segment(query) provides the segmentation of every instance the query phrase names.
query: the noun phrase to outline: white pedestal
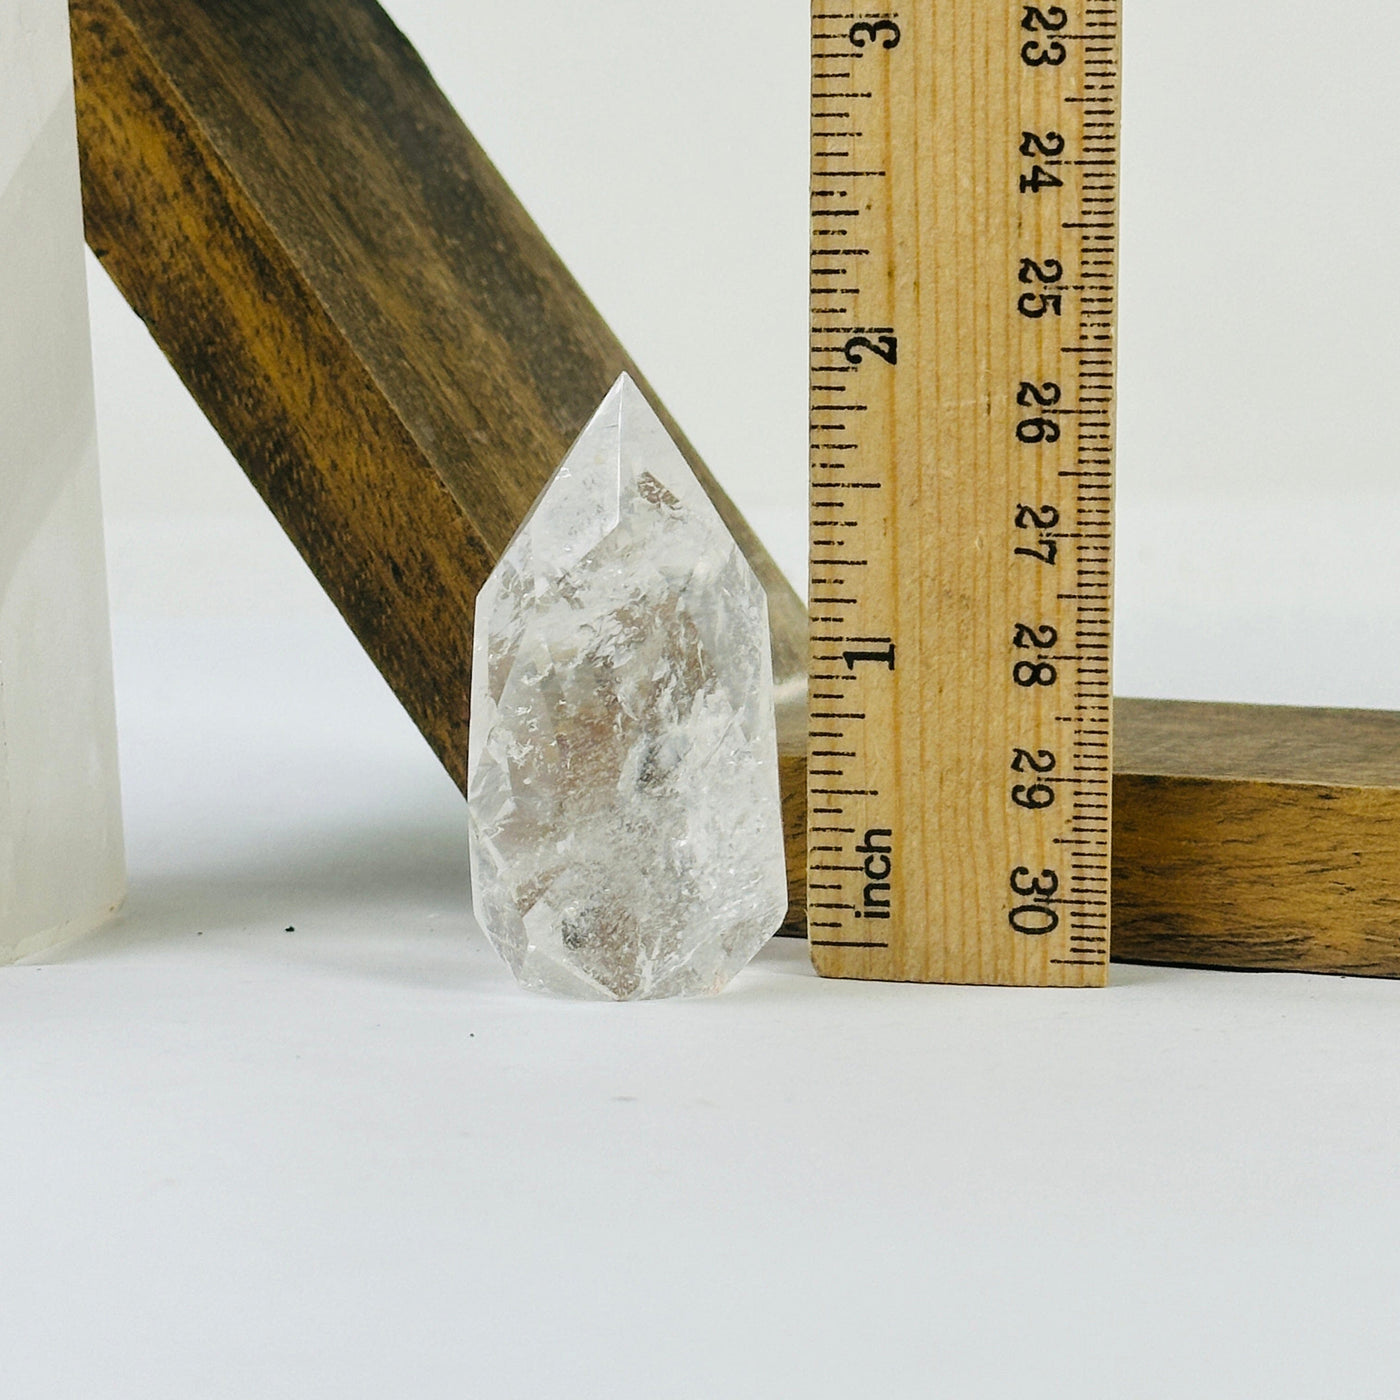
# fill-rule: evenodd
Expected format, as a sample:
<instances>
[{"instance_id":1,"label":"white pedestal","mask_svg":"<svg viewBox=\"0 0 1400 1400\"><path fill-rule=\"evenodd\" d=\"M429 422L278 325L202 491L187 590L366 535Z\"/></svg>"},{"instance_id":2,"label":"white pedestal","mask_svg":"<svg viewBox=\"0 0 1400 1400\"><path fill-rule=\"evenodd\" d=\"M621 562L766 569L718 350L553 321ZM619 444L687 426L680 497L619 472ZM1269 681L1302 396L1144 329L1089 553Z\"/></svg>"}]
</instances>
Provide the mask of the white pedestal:
<instances>
[{"instance_id":1,"label":"white pedestal","mask_svg":"<svg viewBox=\"0 0 1400 1400\"><path fill-rule=\"evenodd\" d=\"M117 907L125 890L108 616L67 12L65 0L0 0L0 963L34 953L93 927Z\"/></svg>"}]
</instances>

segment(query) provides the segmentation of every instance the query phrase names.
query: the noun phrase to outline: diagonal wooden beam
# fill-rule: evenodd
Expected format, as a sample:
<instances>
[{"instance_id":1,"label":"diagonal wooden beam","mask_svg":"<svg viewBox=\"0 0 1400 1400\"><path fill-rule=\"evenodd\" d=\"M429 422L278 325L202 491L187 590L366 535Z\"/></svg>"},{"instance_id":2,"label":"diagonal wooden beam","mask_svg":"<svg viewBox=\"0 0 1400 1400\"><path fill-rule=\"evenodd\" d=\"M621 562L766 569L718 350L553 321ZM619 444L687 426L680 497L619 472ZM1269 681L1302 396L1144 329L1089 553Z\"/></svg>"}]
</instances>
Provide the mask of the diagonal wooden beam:
<instances>
[{"instance_id":1,"label":"diagonal wooden beam","mask_svg":"<svg viewBox=\"0 0 1400 1400\"><path fill-rule=\"evenodd\" d=\"M457 117L406 40L372 0L71 0L87 238L459 785L464 783L472 608L476 590L567 446L622 368L646 382ZM1114 931L1120 955L1147 961L1400 974L1400 944L1391 892L1399 890L1400 717L1119 701ZM800 925L804 866L805 614L798 598L691 449L685 451L769 589L795 926Z\"/></svg>"},{"instance_id":2,"label":"diagonal wooden beam","mask_svg":"<svg viewBox=\"0 0 1400 1400\"><path fill-rule=\"evenodd\" d=\"M440 92L420 58L374 0L72 0L71 10L86 229L90 246L155 338L459 786L464 785L473 597L540 489L621 370L646 381ZM666 421L768 590L786 794L803 788L806 616L800 600L669 416ZM800 873L805 858L799 801L788 801L791 868Z\"/></svg>"}]
</instances>

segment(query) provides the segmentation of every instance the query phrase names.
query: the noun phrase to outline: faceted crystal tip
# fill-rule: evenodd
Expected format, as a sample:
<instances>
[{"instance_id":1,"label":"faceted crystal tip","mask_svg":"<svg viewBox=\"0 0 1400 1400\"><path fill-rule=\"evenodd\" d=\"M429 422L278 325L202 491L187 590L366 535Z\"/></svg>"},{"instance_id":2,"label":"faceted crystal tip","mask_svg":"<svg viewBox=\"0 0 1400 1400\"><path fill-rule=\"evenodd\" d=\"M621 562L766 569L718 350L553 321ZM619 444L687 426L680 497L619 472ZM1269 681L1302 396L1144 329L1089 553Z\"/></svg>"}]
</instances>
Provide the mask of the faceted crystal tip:
<instances>
[{"instance_id":1,"label":"faceted crystal tip","mask_svg":"<svg viewBox=\"0 0 1400 1400\"><path fill-rule=\"evenodd\" d=\"M552 477L477 597L468 784L473 893L478 920L524 986L561 994L613 1000L718 992L780 925L787 903L766 597L758 580L666 429L634 382L623 373Z\"/></svg>"}]
</instances>

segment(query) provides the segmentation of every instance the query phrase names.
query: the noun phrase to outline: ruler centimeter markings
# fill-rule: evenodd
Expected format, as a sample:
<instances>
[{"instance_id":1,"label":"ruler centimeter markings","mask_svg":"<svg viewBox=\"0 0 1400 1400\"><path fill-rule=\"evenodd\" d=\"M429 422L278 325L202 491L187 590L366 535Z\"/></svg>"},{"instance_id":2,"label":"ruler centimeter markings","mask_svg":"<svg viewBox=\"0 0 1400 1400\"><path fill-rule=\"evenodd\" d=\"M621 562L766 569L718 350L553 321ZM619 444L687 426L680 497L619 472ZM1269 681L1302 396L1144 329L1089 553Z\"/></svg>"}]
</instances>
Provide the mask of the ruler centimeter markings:
<instances>
[{"instance_id":1,"label":"ruler centimeter markings","mask_svg":"<svg viewBox=\"0 0 1400 1400\"><path fill-rule=\"evenodd\" d=\"M814 964L825 976L1030 985L1103 985L1109 964L1112 545L1120 38L1118 0L1035 6L998 0L938 0L886 11L812 2L810 653L808 774L810 939Z\"/></svg>"}]
</instances>

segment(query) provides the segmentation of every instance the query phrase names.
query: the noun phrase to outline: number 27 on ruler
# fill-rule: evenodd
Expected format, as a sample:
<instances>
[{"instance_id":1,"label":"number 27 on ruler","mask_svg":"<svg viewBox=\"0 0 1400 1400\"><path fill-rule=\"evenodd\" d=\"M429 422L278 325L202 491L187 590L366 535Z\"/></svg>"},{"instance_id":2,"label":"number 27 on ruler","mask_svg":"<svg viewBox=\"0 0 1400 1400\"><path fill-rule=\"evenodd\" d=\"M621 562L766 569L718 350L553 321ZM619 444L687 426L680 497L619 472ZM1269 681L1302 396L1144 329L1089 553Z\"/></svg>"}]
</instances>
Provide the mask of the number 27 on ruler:
<instances>
[{"instance_id":1,"label":"number 27 on ruler","mask_svg":"<svg viewBox=\"0 0 1400 1400\"><path fill-rule=\"evenodd\" d=\"M906 10L863 10L819 0L813 5L809 789L809 924L814 962L824 975L1034 985L1101 985L1109 958L1111 735L1110 645L1120 27L1116 2L1040 7L995 0L927 0Z\"/></svg>"}]
</instances>

